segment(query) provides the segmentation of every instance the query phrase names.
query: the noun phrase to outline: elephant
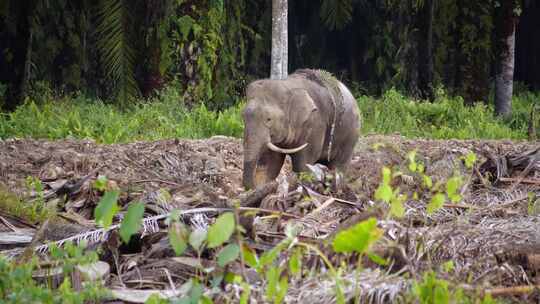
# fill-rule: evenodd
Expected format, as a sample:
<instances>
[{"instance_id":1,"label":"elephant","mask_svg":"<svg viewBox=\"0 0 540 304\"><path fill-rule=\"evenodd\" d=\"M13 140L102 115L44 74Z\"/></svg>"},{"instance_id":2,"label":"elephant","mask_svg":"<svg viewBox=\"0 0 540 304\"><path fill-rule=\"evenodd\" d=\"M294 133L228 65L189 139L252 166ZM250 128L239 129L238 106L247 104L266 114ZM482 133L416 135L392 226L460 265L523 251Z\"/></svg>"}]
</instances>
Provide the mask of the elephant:
<instances>
[{"instance_id":1,"label":"elephant","mask_svg":"<svg viewBox=\"0 0 540 304\"><path fill-rule=\"evenodd\" d=\"M242 113L244 128L243 146L244 150L243 175L243 186L248 190L274 180L279 174L284 163L286 155L290 155L294 172L306 172L308 164L320 163L331 169L345 170L351 160L354 148L360 136L360 113L356 100L346 86L325 70L299 69L283 80L269 79L261 79L251 82L246 89L247 102Z\"/></svg>"}]
</instances>

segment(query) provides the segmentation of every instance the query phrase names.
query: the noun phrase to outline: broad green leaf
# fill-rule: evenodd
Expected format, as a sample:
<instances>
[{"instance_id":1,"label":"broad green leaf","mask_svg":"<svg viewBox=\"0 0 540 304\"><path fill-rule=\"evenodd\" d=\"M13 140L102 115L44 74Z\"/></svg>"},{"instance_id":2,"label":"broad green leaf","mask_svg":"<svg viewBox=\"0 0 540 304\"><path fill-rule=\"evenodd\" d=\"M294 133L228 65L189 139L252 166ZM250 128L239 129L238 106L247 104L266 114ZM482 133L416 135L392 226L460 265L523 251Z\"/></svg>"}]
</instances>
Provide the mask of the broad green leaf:
<instances>
[{"instance_id":1,"label":"broad green leaf","mask_svg":"<svg viewBox=\"0 0 540 304\"><path fill-rule=\"evenodd\" d=\"M251 290L250 287L250 285L245 282L243 282L241 286L242 286L243 291L240 298L240 304L248 304L248 302Z\"/></svg>"},{"instance_id":2,"label":"broad green leaf","mask_svg":"<svg viewBox=\"0 0 540 304\"><path fill-rule=\"evenodd\" d=\"M203 243L207 238L207 231L203 229L198 228L194 230L190 233L189 239L189 243L195 250L200 251Z\"/></svg>"},{"instance_id":3,"label":"broad green leaf","mask_svg":"<svg viewBox=\"0 0 540 304\"><path fill-rule=\"evenodd\" d=\"M379 265L384 266L388 265L388 260L385 259L376 254L372 253L368 253L367 255L369 259Z\"/></svg>"},{"instance_id":4,"label":"broad green leaf","mask_svg":"<svg viewBox=\"0 0 540 304\"><path fill-rule=\"evenodd\" d=\"M196 280L195 280L189 294L190 298L192 304L198 304L203 294L203 288L201 284Z\"/></svg>"},{"instance_id":5,"label":"broad green leaf","mask_svg":"<svg viewBox=\"0 0 540 304\"><path fill-rule=\"evenodd\" d=\"M354 252L361 253L366 253L371 245L377 241L382 236L382 231L377 226L377 221L374 217L367 220L363 221L348 229L342 231L337 234L333 242L333 250L339 253L350 253Z\"/></svg>"},{"instance_id":6,"label":"broad green leaf","mask_svg":"<svg viewBox=\"0 0 540 304\"><path fill-rule=\"evenodd\" d=\"M445 304L450 303L449 298L450 294L448 290L446 285L442 286L436 286L435 290L434 291L434 299L433 303L438 303Z\"/></svg>"},{"instance_id":7,"label":"broad green leaf","mask_svg":"<svg viewBox=\"0 0 540 304\"><path fill-rule=\"evenodd\" d=\"M476 153L470 152L465 156L465 164L468 169L472 168L474 165L477 159Z\"/></svg>"},{"instance_id":8,"label":"broad green leaf","mask_svg":"<svg viewBox=\"0 0 540 304\"><path fill-rule=\"evenodd\" d=\"M449 198L453 203L457 203L457 202L461 201L462 197L462 196L458 194L453 194L455 195L451 195Z\"/></svg>"},{"instance_id":9,"label":"broad green leaf","mask_svg":"<svg viewBox=\"0 0 540 304\"><path fill-rule=\"evenodd\" d=\"M214 271L212 278L210 282L210 287L213 288L218 288L220 287L222 282L224 281L225 277L224 273L220 271Z\"/></svg>"},{"instance_id":10,"label":"broad green leaf","mask_svg":"<svg viewBox=\"0 0 540 304\"><path fill-rule=\"evenodd\" d=\"M239 257L240 249L238 245L236 244L230 244L221 249L217 256L217 257L218 264L221 268L237 259Z\"/></svg>"},{"instance_id":11,"label":"broad green leaf","mask_svg":"<svg viewBox=\"0 0 540 304\"><path fill-rule=\"evenodd\" d=\"M243 244L242 249L242 250L244 261L249 267L256 268L258 264L258 259L255 251L247 246Z\"/></svg>"},{"instance_id":12,"label":"broad green leaf","mask_svg":"<svg viewBox=\"0 0 540 304\"><path fill-rule=\"evenodd\" d=\"M180 217L180 210L178 209L173 209L170 213L168 217L165 220L165 224L169 226L173 223L177 221Z\"/></svg>"},{"instance_id":13,"label":"broad green leaf","mask_svg":"<svg viewBox=\"0 0 540 304\"><path fill-rule=\"evenodd\" d=\"M416 151L412 150L414 151L409 152L407 156L407 157L409 161L409 165L408 167L411 172L416 172L418 168L418 165L415 159L416 155Z\"/></svg>"},{"instance_id":14,"label":"broad green leaf","mask_svg":"<svg viewBox=\"0 0 540 304\"><path fill-rule=\"evenodd\" d=\"M272 263L277 257L282 250L287 247L289 242L285 241L281 241L278 245L274 246L271 250L267 251L264 252L260 258L258 265L258 267L263 267Z\"/></svg>"},{"instance_id":15,"label":"broad green leaf","mask_svg":"<svg viewBox=\"0 0 540 304\"><path fill-rule=\"evenodd\" d=\"M213 303L212 299L208 298L208 297L203 295L200 299L200 302L199 303L205 304L213 304ZM194 304L198 304L198 303L194 303Z\"/></svg>"},{"instance_id":16,"label":"broad green leaf","mask_svg":"<svg viewBox=\"0 0 540 304\"><path fill-rule=\"evenodd\" d=\"M94 215L96 223L104 228L108 228L112 224L112 220L115 214L117 213L118 209L117 201L119 196L119 191L109 191L111 192L106 192L100 200L97 206L94 210Z\"/></svg>"},{"instance_id":17,"label":"broad green leaf","mask_svg":"<svg viewBox=\"0 0 540 304\"><path fill-rule=\"evenodd\" d=\"M142 219L144 214L145 207L143 203L137 202L139 203L130 204L126 215L122 221L119 233L124 243L128 243L132 235L136 233L140 228L142 223Z\"/></svg>"},{"instance_id":18,"label":"broad green leaf","mask_svg":"<svg viewBox=\"0 0 540 304\"><path fill-rule=\"evenodd\" d=\"M161 301L160 297L156 294L152 294L145 302L145 304L160 304L161 302Z\"/></svg>"},{"instance_id":19,"label":"broad green leaf","mask_svg":"<svg viewBox=\"0 0 540 304\"><path fill-rule=\"evenodd\" d=\"M300 248L296 249L292 255L289 259L289 270L293 276L294 275L299 274L301 270L302 264L302 252Z\"/></svg>"},{"instance_id":20,"label":"broad green leaf","mask_svg":"<svg viewBox=\"0 0 540 304\"><path fill-rule=\"evenodd\" d=\"M414 150L412 151L410 151L407 155L407 157L410 163L416 163L415 159L416 155L416 151Z\"/></svg>"},{"instance_id":21,"label":"broad green leaf","mask_svg":"<svg viewBox=\"0 0 540 304\"><path fill-rule=\"evenodd\" d=\"M183 255L188 246L188 242L190 234L188 230L183 223L176 222L172 223L169 229L169 240L171 245L177 256Z\"/></svg>"},{"instance_id":22,"label":"broad green leaf","mask_svg":"<svg viewBox=\"0 0 540 304\"><path fill-rule=\"evenodd\" d=\"M404 204L407 198L407 196L399 194L399 189L400 188L396 189L395 194L394 194L390 204L390 211L393 216L398 217L403 217L405 213L405 209Z\"/></svg>"},{"instance_id":23,"label":"broad green leaf","mask_svg":"<svg viewBox=\"0 0 540 304\"><path fill-rule=\"evenodd\" d=\"M341 281L339 276L336 276L335 279L335 287L337 304L345 304L345 298L343 290L341 285Z\"/></svg>"},{"instance_id":24,"label":"broad green leaf","mask_svg":"<svg viewBox=\"0 0 540 304\"><path fill-rule=\"evenodd\" d=\"M287 293L288 289L288 284L289 284L287 276L282 276L280 280L278 285L279 287L278 292L275 299L274 303L282 303Z\"/></svg>"},{"instance_id":25,"label":"broad green leaf","mask_svg":"<svg viewBox=\"0 0 540 304\"><path fill-rule=\"evenodd\" d=\"M391 180L391 170L388 168L387 167L383 167L382 171L383 179L383 184L387 184L386 185L390 184Z\"/></svg>"},{"instance_id":26,"label":"broad green leaf","mask_svg":"<svg viewBox=\"0 0 540 304\"><path fill-rule=\"evenodd\" d=\"M390 186L386 184L381 184L376 191L375 195L375 199L378 200L383 201L389 203L392 198L392 190Z\"/></svg>"},{"instance_id":27,"label":"broad green leaf","mask_svg":"<svg viewBox=\"0 0 540 304\"><path fill-rule=\"evenodd\" d=\"M431 189L433 185L433 182L431 177L427 175L423 175L422 178L423 176L423 184L426 188Z\"/></svg>"},{"instance_id":28,"label":"broad green leaf","mask_svg":"<svg viewBox=\"0 0 540 304\"><path fill-rule=\"evenodd\" d=\"M208 248L214 248L219 246L226 242L230 238L234 231L235 225L235 221L233 213L229 212L223 214L219 216L214 224L209 227L208 234Z\"/></svg>"},{"instance_id":29,"label":"broad green leaf","mask_svg":"<svg viewBox=\"0 0 540 304\"><path fill-rule=\"evenodd\" d=\"M174 304L191 304L192 302L191 303L191 298L186 296L183 297L179 299L175 300L174 300L170 303Z\"/></svg>"},{"instance_id":30,"label":"broad green leaf","mask_svg":"<svg viewBox=\"0 0 540 304\"><path fill-rule=\"evenodd\" d=\"M108 180L106 176L99 176L96 180L93 185L93 188L100 191L105 191L107 187Z\"/></svg>"},{"instance_id":31,"label":"broad green leaf","mask_svg":"<svg viewBox=\"0 0 540 304\"><path fill-rule=\"evenodd\" d=\"M428 214L430 214L439 209L443 207L444 205L445 200L445 196L443 194L439 193L437 193L437 194L433 196L430 203L428 204L427 209Z\"/></svg>"},{"instance_id":32,"label":"broad green leaf","mask_svg":"<svg viewBox=\"0 0 540 304\"><path fill-rule=\"evenodd\" d=\"M457 176L450 178L447 182L446 186L447 196L450 198L454 196L458 191L459 187L460 187L462 182L460 177L455 177Z\"/></svg>"},{"instance_id":33,"label":"broad green leaf","mask_svg":"<svg viewBox=\"0 0 540 304\"><path fill-rule=\"evenodd\" d=\"M272 267L270 267L266 273L266 279L267 283L266 290L266 296L268 301L270 302L273 297L277 294L278 283L280 274L281 272L276 265Z\"/></svg>"},{"instance_id":34,"label":"broad green leaf","mask_svg":"<svg viewBox=\"0 0 540 304\"><path fill-rule=\"evenodd\" d=\"M449 272L453 270L454 268L454 264L452 260L450 260L446 262L442 265L443 269L445 272Z\"/></svg>"}]
</instances>

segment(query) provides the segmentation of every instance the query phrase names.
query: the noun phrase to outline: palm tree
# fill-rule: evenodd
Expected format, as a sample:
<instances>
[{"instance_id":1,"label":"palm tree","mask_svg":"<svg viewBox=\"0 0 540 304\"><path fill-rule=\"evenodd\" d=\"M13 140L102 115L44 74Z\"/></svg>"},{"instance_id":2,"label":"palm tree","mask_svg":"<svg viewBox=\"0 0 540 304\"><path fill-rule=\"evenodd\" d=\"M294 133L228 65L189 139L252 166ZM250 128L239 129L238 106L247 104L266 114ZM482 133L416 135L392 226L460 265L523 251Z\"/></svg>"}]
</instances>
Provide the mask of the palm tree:
<instances>
[{"instance_id":1,"label":"palm tree","mask_svg":"<svg viewBox=\"0 0 540 304\"><path fill-rule=\"evenodd\" d=\"M123 0L100 0L96 8L98 23L96 30L98 37L98 45L102 58L104 71L112 82L114 88L117 93L117 98L120 103L125 105L132 98L139 94L139 89L135 77L135 49L130 38L132 32L129 28L133 24L134 20L128 3Z\"/></svg>"}]
</instances>

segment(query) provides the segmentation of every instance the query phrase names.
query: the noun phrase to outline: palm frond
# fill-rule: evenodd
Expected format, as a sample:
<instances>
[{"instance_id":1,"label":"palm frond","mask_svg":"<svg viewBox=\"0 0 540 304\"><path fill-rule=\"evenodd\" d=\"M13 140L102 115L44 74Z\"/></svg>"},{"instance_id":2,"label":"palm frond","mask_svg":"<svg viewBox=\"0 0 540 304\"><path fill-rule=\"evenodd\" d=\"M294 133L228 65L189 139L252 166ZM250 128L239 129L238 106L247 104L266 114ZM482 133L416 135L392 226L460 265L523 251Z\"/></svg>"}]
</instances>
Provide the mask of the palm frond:
<instances>
[{"instance_id":1,"label":"palm frond","mask_svg":"<svg viewBox=\"0 0 540 304\"><path fill-rule=\"evenodd\" d=\"M133 40L129 38L130 32L128 26L133 20L128 5L122 0L100 0L96 10L98 23L96 30L98 37L98 47L100 51L103 63L103 67L105 72L112 82L113 86L117 93L117 98L125 104L130 99L138 95L139 89L135 77L135 49L132 44Z\"/></svg>"},{"instance_id":2,"label":"palm frond","mask_svg":"<svg viewBox=\"0 0 540 304\"><path fill-rule=\"evenodd\" d=\"M326 26L332 29L341 29L350 22L352 18L353 6L352 0L323 0L321 7L320 15Z\"/></svg>"},{"instance_id":3,"label":"palm frond","mask_svg":"<svg viewBox=\"0 0 540 304\"><path fill-rule=\"evenodd\" d=\"M120 228L120 224L115 224L105 228L99 228L81 233L47 244L43 244L34 248L35 252L43 254L49 251L51 244L53 244L58 247L62 247L68 242L77 245L84 241L88 246L106 241L109 237L111 232ZM220 208L204 207L202 208L198 208L183 210L174 215L183 217L190 215L191 217L191 223L194 227L201 228L206 228L209 224L205 213L220 213L233 211L229 208ZM158 222L166 219L173 215L172 211L167 213L143 218L141 230L143 235L155 233L160 231L159 223ZM0 251L0 254L10 259L16 257L24 252L24 248L17 248L3 251ZM205 221L201 227L201 219ZM181 218L176 218L177 220Z\"/></svg>"}]
</instances>

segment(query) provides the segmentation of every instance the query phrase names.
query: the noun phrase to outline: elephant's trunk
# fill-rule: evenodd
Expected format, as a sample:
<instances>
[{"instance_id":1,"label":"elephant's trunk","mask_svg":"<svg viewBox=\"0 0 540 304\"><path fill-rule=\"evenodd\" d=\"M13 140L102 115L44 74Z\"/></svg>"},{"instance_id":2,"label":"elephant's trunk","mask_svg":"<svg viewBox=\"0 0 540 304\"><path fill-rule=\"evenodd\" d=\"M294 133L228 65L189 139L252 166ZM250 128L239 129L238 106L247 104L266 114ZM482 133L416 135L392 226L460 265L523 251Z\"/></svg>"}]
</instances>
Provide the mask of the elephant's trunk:
<instances>
[{"instance_id":1,"label":"elephant's trunk","mask_svg":"<svg viewBox=\"0 0 540 304\"><path fill-rule=\"evenodd\" d=\"M247 189L251 189L257 186L256 182L260 182L257 177L257 171L263 171L265 168L258 168L261 157L263 153L266 149L266 144L269 140L269 136L267 131L261 131L260 128L257 132L253 129L246 129L244 136L244 157L243 180L243 186Z\"/></svg>"},{"instance_id":2,"label":"elephant's trunk","mask_svg":"<svg viewBox=\"0 0 540 304\"><path fill-rule=\"evenodd\" d=\"M243 186L248 190L254 188L254 184L256 165L256 161L254 161L244 160L243 182Z\"/></svg>"}]
</instances>

